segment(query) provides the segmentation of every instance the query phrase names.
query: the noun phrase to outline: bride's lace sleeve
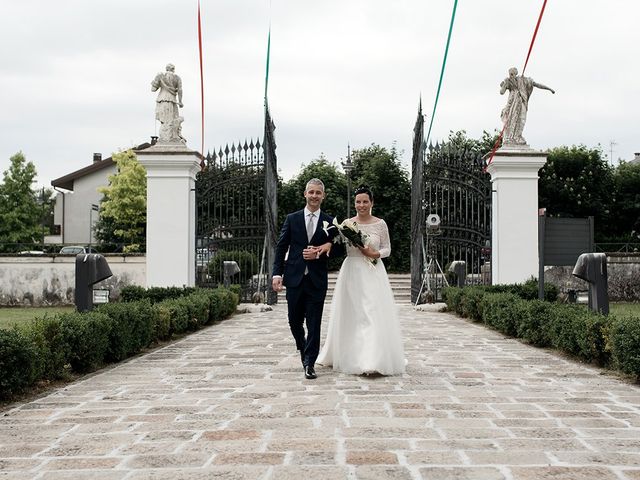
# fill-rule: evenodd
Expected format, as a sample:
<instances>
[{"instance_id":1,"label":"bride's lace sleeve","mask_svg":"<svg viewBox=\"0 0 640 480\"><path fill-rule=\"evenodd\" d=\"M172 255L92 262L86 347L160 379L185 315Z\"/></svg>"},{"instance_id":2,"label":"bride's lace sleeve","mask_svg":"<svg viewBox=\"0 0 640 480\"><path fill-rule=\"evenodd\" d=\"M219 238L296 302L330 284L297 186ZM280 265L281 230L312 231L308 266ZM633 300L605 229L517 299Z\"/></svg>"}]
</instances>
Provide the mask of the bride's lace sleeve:
<instances>
[{"instance_id":1,"label":"bride's lace sleeve","mask_svg":"<svg viewBox=\"0 0 640 480\"><path fill-rule=\"evenodd\" d=\"M380 258L385 258L390 256L391 250L390 240L388 228L385 221L382 219L378 226L380 239L380 246L379 250L380 254Z\"/></svg>"}]
</instances>

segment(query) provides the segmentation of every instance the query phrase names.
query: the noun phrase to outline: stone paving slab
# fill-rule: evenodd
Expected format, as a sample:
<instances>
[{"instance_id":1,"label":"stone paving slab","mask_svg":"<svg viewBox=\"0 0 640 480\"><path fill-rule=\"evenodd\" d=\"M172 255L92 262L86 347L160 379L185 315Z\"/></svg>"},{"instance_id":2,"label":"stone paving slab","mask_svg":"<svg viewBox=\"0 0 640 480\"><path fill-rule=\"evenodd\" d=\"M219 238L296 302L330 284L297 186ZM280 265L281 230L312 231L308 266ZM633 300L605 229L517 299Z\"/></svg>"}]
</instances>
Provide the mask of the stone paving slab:
<instances>
[{"instance_id":1,"label":"stone paving slab","mask_svg":"<svg viewBox=\"0 0 640 480\"><path fill-rule=\"evenodd\" d=\"M571 361L555 353L533 348L467 321L431 309L415 310L409 306L399 306L408 363L406 375L393 377L343 375L318 365L318 380L306 381L288 330L285 305L278 305L271 311L242 313L161 349L106 370L27 403L16 405L0 414L0 480L102 479L107 480L255 479L496 480L593 479L640 480L640 387L619 380L615 375Z\"/></svg>"}]
</instances>

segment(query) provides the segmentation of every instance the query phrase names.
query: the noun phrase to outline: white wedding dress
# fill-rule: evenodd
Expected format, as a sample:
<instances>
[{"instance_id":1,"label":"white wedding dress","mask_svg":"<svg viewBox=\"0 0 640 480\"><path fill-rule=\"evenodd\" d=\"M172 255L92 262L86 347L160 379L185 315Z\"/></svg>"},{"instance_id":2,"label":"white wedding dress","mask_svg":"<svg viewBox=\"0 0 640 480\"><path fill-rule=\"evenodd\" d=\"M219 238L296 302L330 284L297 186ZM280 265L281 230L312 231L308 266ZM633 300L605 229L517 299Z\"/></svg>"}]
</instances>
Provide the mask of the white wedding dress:
<instances>
[{"instance_id":1,"label":"white wedding dress","mask_svg":"<svg viewBox=\"0 0 640 480\"><path fill-rule=\"evenodd\" d=\"M403 374L406 364L397 310L385 266L380 259L375 265L356 248L347 246L347 257L342 264L335 287L331 304L328 329L326 339L317 361L321 365L332 366L334 370L351 374L366 374L377 373L385 375ZM370 236L370 245L381 253L381 258L389 256L391 251L387 224L382 219L370 224L359 224L359 229Z\"/></svg>"}]
</instances>

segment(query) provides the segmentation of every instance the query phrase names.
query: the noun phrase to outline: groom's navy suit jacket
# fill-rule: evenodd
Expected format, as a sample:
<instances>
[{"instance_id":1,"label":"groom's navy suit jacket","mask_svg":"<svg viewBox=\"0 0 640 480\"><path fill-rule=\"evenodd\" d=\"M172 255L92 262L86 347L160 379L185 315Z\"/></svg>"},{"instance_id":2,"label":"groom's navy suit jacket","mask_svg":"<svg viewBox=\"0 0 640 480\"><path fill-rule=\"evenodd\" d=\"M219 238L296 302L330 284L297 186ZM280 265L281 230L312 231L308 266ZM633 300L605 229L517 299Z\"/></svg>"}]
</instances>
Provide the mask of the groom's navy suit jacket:
<instances>
[{"instance_id":1,"label":"groom's navy suit jacket","mask_svg":"<svg viewBox=\"0 0 640 480\"><path fill-rule=\"evenodd\" d=\"M301 253L308 245L319 246L333 239L338 233L336 227L329 229L327 233L323 229L323 221L332 224L333 218L321 210L316 225L316 230L310 242L307 238L306 221L303 209L287 215L276 246L273 270L273 275L282 275L284 286L294 288L300 285L305 273L305 266L308 270L308 275L315 288L326 291L327 287L328 257L324 254L317 260L305 261ZM286 261L284 255L289 252Z\"/></svg>"}]
</instances>

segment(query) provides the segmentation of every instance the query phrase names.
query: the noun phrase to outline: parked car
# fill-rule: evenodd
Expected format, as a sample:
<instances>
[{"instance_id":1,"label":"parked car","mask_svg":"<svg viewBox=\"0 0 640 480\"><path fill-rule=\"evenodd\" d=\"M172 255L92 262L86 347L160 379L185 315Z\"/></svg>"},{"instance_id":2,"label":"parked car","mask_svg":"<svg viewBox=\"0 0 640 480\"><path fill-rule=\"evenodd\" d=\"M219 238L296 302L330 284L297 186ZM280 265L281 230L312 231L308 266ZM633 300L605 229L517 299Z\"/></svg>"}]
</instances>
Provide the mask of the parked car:
<instances>
[{"instance_id":1,"label":"parked car","mask_svg":"<svg viewBox=\"0 0 640 480\"><path fill-rule=\"evenodd\" d=\"M22 255L43 255L44 253L43 251L31 250L27 251L20 251L19 254Z\"/></svg>"},{"instance_id":2,"label":"parked car","mask_svg":"<svg viewBox=\"0 0 640 480\"><path fill-rule=\"evenodd\" d=\"M214 251L206 248L198 248L196 251L196 259L197 263L196 263L198 267L207 267L210 261L216 253Z\"/></svg>"},{"instance_id":3,"label":"parked car","mask_svg":"<svg viewBox=\"0 0 640 480\"><path fill-rule=\"evenodd\" d=\"M59 254L71 254L75 255L83 253L100 253L92 247L86 246L65 246L61 248Z\"/></svg>"}]
</instances>

